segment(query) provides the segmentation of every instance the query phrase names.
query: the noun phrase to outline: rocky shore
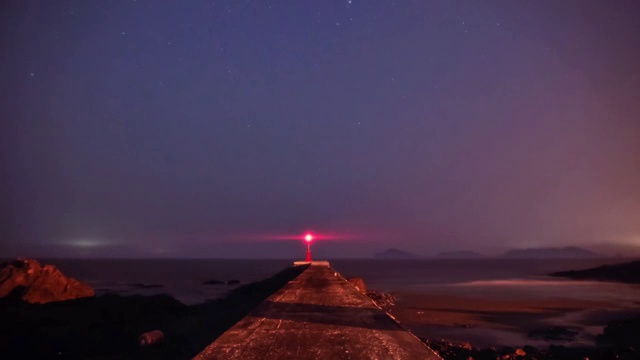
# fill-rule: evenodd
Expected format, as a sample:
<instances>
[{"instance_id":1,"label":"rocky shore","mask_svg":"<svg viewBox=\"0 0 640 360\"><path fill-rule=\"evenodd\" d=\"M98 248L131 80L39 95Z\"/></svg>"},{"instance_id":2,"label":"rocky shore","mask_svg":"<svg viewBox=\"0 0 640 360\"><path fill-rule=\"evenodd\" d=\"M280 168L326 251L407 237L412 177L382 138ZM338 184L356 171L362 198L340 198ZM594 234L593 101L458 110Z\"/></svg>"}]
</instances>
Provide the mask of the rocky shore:
<instances>
[{"instance_id":1,"label":"rocky shore","mask_svg":"<svg viewBox=\"0 0 640 360\"><path fill-rule=\"evenodd\" d=\"M575 340L577 332L569 328L558 326L537 329L529 333L529 338L543 340L550 344L546 347L536 347L524 344L520 347L476 347L467 342L458 343L436 338L420 338L424 342L440 355L445 360L507 360L511 359L534 360L558 359L565 360L640 360L640 317L625 320L611 321L605 328L602 334L598 335L591 347L564 346L559 344L571 342ZM370 290L365 293L384 310L393 313L397 298L393 294ZM356 278L361 287L366 288L362 279Z\"/></svg>"},{"instance_id":2,"label":"rocky shore","mask_svg":"<svg viewBox=\"0 0 640 360\"><path fill-rule=\"evenodd\" d=\"M59 269L52 265L42 265L35 260L25 259L18 259L18 260L0 264L0 298L7 298L20 299L25 302L30 303L47 303L95 296L95 292L90 286L75 279L64 275Z\"/></svg>"},{"instance_id":3,"label":"rocky shore","mask_svg":"<svg viewBox=\"0 0 640 360\"><path fill-rule=\"evenodd\" d=\"M0 359L39 359L48 358L71 359L189 359L251 311L257 305L300 273L304 268L288 268L268 279L238 287L225 297L198 305L188 306L167 295L143 296L124 296L109 294L96 297L91 288L77 280L65 276L57 269L49 265L42 266L31 259L3 264L0 268L0 320ZM575 332L568 328L552 327L533 331L528 335L532 339L547 341L553 345L535 348L524 344L519 347L476 347L469 343L458 343L436 338L422 338L426 343L446 360L519 359L603 359L640 359L640 317L610 322L590 347L577 347L557 345L572 341ZM347 280L386 311L394 312L398 307L395 295L368 289L361 277ZM207 284L218 285L231 283L211 280ZM139 286L150 287L156 284L135 284Z\"/></svg>"},{"instance_id":4,"label":"rocky shore","mask_svg":"<svg viewBox=\"0 0 640 360\"><path fill-rule=\"evenodd\" d=\"M619 264L605 265L594 268L582 270L573 270L553 273L549 276L560 277L564 277L579 280L589 280L614 281L635 284L640 284L640 261L633 261Z\"/></svg>"},{"instance_id":5,"label":"rocky shore","mask_svg":"<svg viewBox=\"0 0 640 360\"><path fill-rule=\"evenodd\" d=\"M567 347L559 345L551 345L545 349L540 349L526 345L518 348L508 347L498 347L477 348L468 343L458 344L436 339L421 339L445 360L505 360L512 359L535 360L557 359L568 360L635 360L640 359L640 318L626 320L611 322L597 338L595 346L591 347Z\"/></svg>"},{"instance_id":6,"label":"rocky shore","mask_svg":"<svg viewBox=\"0 0 640 360\"><path fill-rule=\"evenodd\" d=\"M199 305L187 306L167 295L145 296L124 296L109 294L98 296L82 296L66 301L31 302L31 297L24 297L26 286L10 292L11 296L4 296L0 302L0 359L176 359L189 359L248 313L258 304L300 273L304 269L291 267L284 270L268 279L238 287L225 297ZM15 283L25 275L15 269L38 269L33 262L27 268L9 264L13 276L0 278L0 287ZM33 287L25 293L43 291L52 287L42 280L36 284L47 285L43 287ZM90 295L82 292L75 295ZM57 276L58 280L65 279Z\"/></svg>"}]
</instances>

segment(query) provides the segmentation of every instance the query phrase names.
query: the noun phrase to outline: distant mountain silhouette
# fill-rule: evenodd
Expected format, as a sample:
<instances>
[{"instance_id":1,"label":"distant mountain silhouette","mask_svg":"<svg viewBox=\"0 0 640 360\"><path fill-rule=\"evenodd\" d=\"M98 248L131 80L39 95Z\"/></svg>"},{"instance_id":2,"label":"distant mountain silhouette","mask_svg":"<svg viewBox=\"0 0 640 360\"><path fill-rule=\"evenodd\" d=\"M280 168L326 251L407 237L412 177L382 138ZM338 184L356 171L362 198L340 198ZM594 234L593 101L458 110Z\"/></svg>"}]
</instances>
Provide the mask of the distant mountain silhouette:
<instances>
[{"instance_id":1,"label":"distant mountain silhouette","mask_svg":"<svg viewBox=\"0 0 640 360\"><path fill-rule=\"evenodd\" d=\"M640 281L640 261L632 261L632 262L610 265L604 265L599 267L583 270L575 270L552 273L550 276L563 277L574 279L589 279L605 281L613 281L638 284Z\"/></svg>"},{"instance_id":2,"label":"distant mountain silhouette","mask_svg":"<svg viewBox=\"0 0 640 360\"><path fill-rule=\"evenodd\" d=\"M398 249L394 248L390 248L381 252L375 253L373 257L375 259L412 259L419 258L419 256L415 254Z\"/></svg>"},{"instance_id":3,"label":"distant mountain silhouette","mask_svg":"<svg viewBox=\"0 0 640 360\"><path fill-rule=\"evenodd\" d=\"M577 247L565 247L561 248L540 248L520 249L516 249L507 252L502 256L512 258L590 258L599 257L600 255L591 251Z\"/></svg>"},{"instance_id":4,"label":"distant mountain silhouette","mask_svg":"<svg viewBox=\"0 0 640 360\"><path fill-rule=\"evenodd\" d=\"M473 251L467 251L464 250L460 251L454 251L442 252L437 255L436 254L436 258L449 259L472 259L481 258L484 256L483 255L477 252Z\"/></svg>"}]
</instances>

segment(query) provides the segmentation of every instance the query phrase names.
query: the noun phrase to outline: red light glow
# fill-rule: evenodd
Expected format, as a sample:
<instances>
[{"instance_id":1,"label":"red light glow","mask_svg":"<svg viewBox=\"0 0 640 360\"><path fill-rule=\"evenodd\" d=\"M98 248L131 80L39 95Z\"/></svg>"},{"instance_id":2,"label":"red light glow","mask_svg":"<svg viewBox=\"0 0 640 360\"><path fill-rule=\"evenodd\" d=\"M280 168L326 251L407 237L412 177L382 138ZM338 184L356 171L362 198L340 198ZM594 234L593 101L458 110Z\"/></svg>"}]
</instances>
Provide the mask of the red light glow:
<instances>
[{"instance_id":1,"label":"red light glow","mask_svg":"<svg viewBox=\"0 0 640 360\"><path fill-rule=\"evenodd\" d=\"M313 236L310 234L306 234L305 237L305 241L307 242L311 242L313 240Z\"/></svg>"}]
</instances>

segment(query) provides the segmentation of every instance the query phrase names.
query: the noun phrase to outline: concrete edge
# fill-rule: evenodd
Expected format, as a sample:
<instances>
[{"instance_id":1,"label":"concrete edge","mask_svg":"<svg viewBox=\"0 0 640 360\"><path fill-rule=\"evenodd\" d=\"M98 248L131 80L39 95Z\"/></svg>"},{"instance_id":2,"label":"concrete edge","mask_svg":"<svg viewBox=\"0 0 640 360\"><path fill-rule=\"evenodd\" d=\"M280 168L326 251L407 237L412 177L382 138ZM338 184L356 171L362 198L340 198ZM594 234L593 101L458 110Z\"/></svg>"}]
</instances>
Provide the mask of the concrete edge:
<instances>
[{"instance_id":1,"label":"concrete edge","mask_svg":"<svg viewBox=\"0 0 640 360\"><path fill-rule=\"evenodd\" d=\"M337 276L345 282L350 286L362 296L363 296L372 303L375 307L379 309L395 322L400 329L407 332L422 344L432 353L437 357L437 359L443 360L443 358L423 341L412 332L401 324L394 316L390 314L375 303L375 301L365 294L362 293L359 289L354 286L345 278L338 272L330 266L329 266L332 271L334 271L334 276Z\"/></svg>"}]
</instances>

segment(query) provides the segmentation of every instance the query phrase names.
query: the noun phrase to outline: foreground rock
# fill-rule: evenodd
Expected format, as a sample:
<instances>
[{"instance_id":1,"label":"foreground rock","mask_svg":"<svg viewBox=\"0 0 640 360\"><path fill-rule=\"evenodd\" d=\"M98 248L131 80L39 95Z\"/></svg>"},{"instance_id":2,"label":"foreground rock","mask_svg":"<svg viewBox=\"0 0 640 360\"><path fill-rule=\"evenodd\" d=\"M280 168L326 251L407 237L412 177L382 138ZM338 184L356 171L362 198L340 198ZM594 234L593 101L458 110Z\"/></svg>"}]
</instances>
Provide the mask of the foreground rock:
<instances>
[{"instance_id":1,"label":"foreground rock","mask_svg":"<svg viewBox=\"0 0 640 360\"><path fill-rule=\"evenodd\" d=\"M613 281L638 284L636 283L640 283L640 261L632 261L632 262L610 265L606 265L594 268L583 270L575 270L552 273L550 276L561 277L565 277L573 279L586 279L606 281Z\"/></svg>"},{"instance_id":2,"label":"foreground rock","mask_svg":"<svg viewBox=\"0 0 640 360\"><path fill-rule=\"evenodd\" d=\"M368 293L367 292L366 286L363 279L362 278L354 277L355 278L350 278L346 280L359 291L363 293L364 294Z\"/></svg>"},{"instance_id":3,"label":"foreground rock","mask_svg":"<svg viewBox=\"0 0 640 360\"><path fill-rule=\"evenodd\" d=\"M30 304L18 298L17 301L0 301L0 359L147 359L159 360L190 359L221 334L241 319L257 305L301 272L305 268L288 268L268 279L234 288L225 298L213 300L203 304L188 306L167 295L140 296L122 296L113 294L44 304Z\"/></svg>"},{"instance_id":4,"label":"foreground rock","mask_svg":"<svg viewBox=\"0 0 640 360\"><path fill-rule=\"evenodd\" d=\"M154 331L149 331L141 334L138 339L140 347L144 347L157 345L162 343L165 339L164 333L160 330L152 330Z\"/></svg>"},{"instance_id":5,"label":"foreground rock","mask_svg":"<svg viewBox=\"0 0 640 360\"><path fill-rule=\"evenodd\" d=\"M45 303L69 300L95 296L95 292L90 286L75 279L64 275L59 269L52 265L42 265L35 260L24 259L20 259L12 262L3 263L0 267L0 298L21 299L28 303Z\"/></svg>"},{"instance_id":6,"label":"foreground rock","mask_svg":"<svg viewBox=\"0 0 640 360\"><path fill-rule=\"evenodd\" d=\"M422 339L426 344L440 355L445 360L548 360L615 360L636 360L640 358L640 351L631 347L624 348L612 347L592 347L576 348L552 345L547 349L542 350L531 346L524 346L520 348L507 347L495 348L497 347L480 348L476 348L468 343L458 344L449 342L442 340L426 339Z\"/></svg>"},{"instance_id":7,"label":"foreground rock","mask_svg":"<svg viewBox=\"0 0 640 360\"><path fill-rule=\"evenodd\" d=\"M602 346L612 346L621 349L637 349L639 357L640 359L640 317L631 319L611 321L605 328L602 334L597 337L597 343Z\"/></svg>"},{"instance_id":8,"label":"foreground rock","mask_svg":"<svg viewBox=\"0 0 640 360\"><path fill-rule=\"evenodd\" d=\"M495 360L517 359L538 360L550 359L577 360L614 360L635 360L640 359L640 318L612 321L607 325L602 334L597 336L597 346L587 347L570 347L551 345L545 349L540 349L530 346L523 346L519 348L506 347L498 348L494 347L482 348L476 348L468 343L459 344L437 339L421 339L445 360ZM569 329L556 327L539 331L543 339L551 341L568 340L576 335Z\"/></svg>"},{"instance_id":9,"label":"foreground rock","mask_svg":"<svg viewBox=\"0 0 640 360\"><path fill-rule=\"evenodd\" d=\"M366 295L372 299L379 307L388 312L395 304L396 298L392 294L380 292L380 291L373 290L367 292Z\"/></svg>"}]
</instances>

